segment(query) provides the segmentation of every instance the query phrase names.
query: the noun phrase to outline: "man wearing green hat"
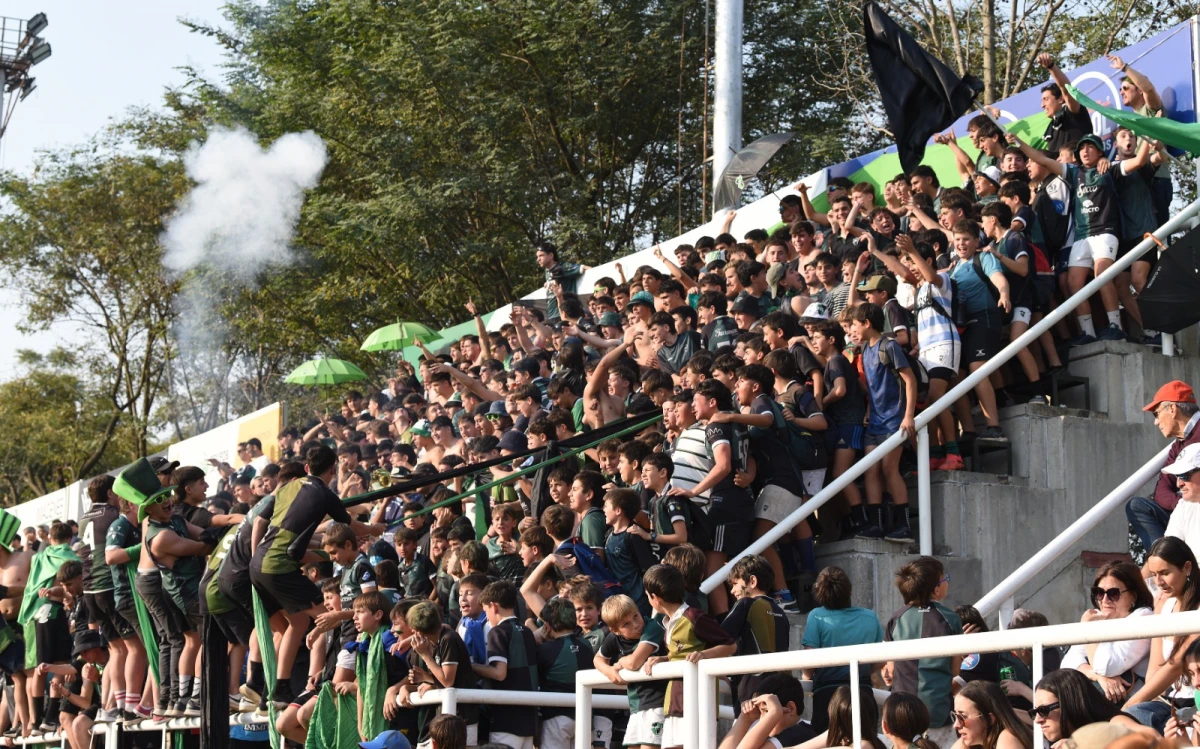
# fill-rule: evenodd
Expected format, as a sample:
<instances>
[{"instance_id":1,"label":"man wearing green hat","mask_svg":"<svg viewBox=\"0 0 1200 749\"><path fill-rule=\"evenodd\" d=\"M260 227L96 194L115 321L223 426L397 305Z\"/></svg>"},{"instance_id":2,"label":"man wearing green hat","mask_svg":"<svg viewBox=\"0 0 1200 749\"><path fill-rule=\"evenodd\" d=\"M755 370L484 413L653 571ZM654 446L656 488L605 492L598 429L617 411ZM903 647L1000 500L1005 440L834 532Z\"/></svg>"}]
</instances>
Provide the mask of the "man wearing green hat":
<instances>
[{"instance_id":1,"label":"man wearing green hat","mask_svg":"<svg viewBox=\"0 0 1200 749\"><path fill-rule=\"evenodd\" d=\"M328 486L335 474L337 458L333 450L324 445L313 445L304 452L308 478L291 482L277 490L274 506L269 517L265 513L254 520L254 538L262 534L251 562L251 581L268 615L286 621L286 628L277 653L277 678L271 699L282 710L295 698L290 683L292 670L311 621L324 612L320 590L302 574L301 564L320 559L310 548L319 525L328 517L337 522L350 524L356 534L362 536L383 534L384 524L370 525L353 520L345 507Z\"/></svg>"}]
</instances>

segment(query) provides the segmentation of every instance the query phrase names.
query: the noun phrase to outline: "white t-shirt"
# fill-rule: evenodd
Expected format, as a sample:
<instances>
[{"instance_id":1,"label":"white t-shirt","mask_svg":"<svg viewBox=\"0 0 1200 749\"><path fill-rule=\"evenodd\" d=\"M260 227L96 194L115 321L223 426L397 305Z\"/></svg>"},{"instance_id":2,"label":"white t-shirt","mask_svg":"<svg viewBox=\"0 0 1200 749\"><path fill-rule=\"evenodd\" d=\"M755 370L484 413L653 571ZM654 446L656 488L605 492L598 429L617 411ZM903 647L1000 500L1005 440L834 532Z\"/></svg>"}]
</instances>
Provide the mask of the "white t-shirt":
<instances>
[{"instance_id":1,"label":"white t-shirt","mask_svg":"<svg viewBox=\"0 0 1200 749\"><path fill-rule=\"evenodd\" d=\"M1190 501L1181 498L1172 512L1164 535L1176 537L1185 542L1192 550L1194 554L1200 555L1200 502Z\"/></svg>"}]
</instances>

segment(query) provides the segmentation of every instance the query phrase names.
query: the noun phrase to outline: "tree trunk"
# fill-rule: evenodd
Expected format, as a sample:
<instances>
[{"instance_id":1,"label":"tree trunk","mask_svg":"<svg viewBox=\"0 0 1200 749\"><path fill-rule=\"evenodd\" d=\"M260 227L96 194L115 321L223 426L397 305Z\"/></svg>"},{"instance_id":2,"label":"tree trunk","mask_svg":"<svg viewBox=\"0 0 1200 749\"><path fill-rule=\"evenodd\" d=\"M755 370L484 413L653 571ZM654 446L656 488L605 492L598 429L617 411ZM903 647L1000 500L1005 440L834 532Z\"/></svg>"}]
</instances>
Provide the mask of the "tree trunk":
<instances>
[{"instance_id":1,"label":"tree trunk","mask_svg":"<svg viewBox=\"0 0 1200 749\"><path fill-rule=\"evenodd\" d=\"M996 100L995 89L995 38L996 34L995 17L995 0L982 0L981 11L981 17L982 32L984 99L986 104L992 104Z\"/></svg>"}]
</instances>

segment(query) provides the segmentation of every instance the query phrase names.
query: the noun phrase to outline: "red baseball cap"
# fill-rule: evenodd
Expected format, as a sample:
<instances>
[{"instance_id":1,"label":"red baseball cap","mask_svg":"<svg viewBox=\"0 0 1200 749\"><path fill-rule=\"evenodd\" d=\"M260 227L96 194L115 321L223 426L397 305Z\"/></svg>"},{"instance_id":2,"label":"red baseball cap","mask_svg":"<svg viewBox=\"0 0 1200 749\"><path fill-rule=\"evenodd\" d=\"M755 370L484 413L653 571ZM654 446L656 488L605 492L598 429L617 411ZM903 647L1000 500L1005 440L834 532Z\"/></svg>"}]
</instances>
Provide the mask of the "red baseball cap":
<instances>
[{"instance_id":1,"label":"red baseball cap","mask_svg":"<svg viewBox=\"0 0 1200 749\"><path fill-rule=\"evenodd\" d=\"M1152 402L1145 406L1143 410L1148 412L1153 411L1163 402L1174 402L1197 403L1195 393L1191 387L1182 381L1176 380L1162 385L1155 394Z\"/></svg>"}]
</instances>

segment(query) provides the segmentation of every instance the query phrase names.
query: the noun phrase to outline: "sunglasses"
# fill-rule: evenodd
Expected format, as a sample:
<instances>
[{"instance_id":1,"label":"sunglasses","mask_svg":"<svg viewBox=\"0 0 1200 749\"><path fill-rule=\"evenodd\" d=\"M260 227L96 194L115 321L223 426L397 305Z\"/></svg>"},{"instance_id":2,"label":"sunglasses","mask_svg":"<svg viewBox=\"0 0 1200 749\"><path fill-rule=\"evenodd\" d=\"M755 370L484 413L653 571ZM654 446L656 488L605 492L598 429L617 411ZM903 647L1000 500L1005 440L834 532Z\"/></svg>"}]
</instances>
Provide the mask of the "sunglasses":
<instances>
[{"instance_id":1,"label":"sunglasses","mask_svg":"<svg viewBox=\"0 0 1200 749\"><path fill-rule=\"evenodd\" d=\"M1106 598L1114 602L1119 600L1126 591L1116 588L1105 589L1098 586L1093 586L1091 592L1094 600L1099 601Z\"/></svg>"},{"instance_id":2,"label":"sunglasses","mask_svg":"<svg viewBox=\"0 0 1200 749\"><path fill-rule=\"evenodd\" d=\"M1197 470L1194 470L1179 474L1176 475L1177 481L1184 482L1188 482L1197 472Z\"/></svg>"},{"instance_id":3,"label":"sunglasses","mask_svg":"<svg viewBox=\"0 0 1200 749\"><path fill-rule=\"evenodd\" d=\"M978 716L970 716L965 713L951 711L949 715L953 723L959 723L964 724L972 718ZM977 717L983 717L981 715Z\"/></svg>"},{"instance_id":4,"label":"sunglasses","mask_svg":"<svg viewBox=\"0 0 1200 749\"><path fill-rule=\"evenodd\" d=\"M1044 719L1047 719L1050 715L1052 713L1060 707L1060 702L1054 702L1034 708L1028 710L1028 714L1032 720L1039 716Z\"/></svg>"}]
</instances>

